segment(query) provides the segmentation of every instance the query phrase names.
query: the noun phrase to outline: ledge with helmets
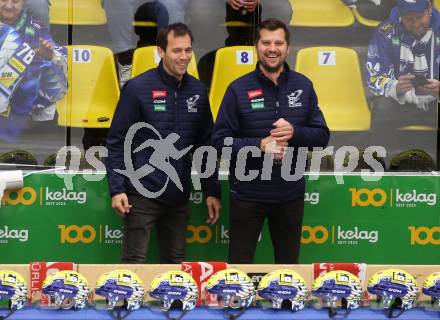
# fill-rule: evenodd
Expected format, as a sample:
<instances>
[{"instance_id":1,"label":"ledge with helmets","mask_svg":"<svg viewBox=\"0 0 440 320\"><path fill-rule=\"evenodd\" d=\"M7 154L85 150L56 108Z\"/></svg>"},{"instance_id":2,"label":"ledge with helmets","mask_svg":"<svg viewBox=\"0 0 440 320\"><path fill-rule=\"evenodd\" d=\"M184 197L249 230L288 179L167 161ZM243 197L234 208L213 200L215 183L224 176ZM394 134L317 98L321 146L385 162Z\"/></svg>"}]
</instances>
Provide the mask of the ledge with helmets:
<instances>
[{"instance_id":1,"label":"ledge with helmets","mask_svg":"<svg viewBox=\"0 0 440 320\"><path fill-rule=\"evenodd\" d=\"M429 308L440 313L440 265L367 265L363 263L323 263L292 265L228 265L223 262L186 262L179 265L165 265L155 264L131 265L76 264L65 262L36 262L29 265L0 265L0 300L10 299L9 309L20 309L26 304L38 304L54 309L78 309L93 306L109 310L121 307L129 312L144 306L156 307L164 313L176 308L184 312L190 311L198 305L230 309L245 309L251 306L276 309L288 309L294 312L299 312L306 307L329 309L329 317L341 315L341 310L347 314L352 310L362 307L384 309L389 317L396 317L407 310L421 306Z\"/></svg>"}]
</instances>

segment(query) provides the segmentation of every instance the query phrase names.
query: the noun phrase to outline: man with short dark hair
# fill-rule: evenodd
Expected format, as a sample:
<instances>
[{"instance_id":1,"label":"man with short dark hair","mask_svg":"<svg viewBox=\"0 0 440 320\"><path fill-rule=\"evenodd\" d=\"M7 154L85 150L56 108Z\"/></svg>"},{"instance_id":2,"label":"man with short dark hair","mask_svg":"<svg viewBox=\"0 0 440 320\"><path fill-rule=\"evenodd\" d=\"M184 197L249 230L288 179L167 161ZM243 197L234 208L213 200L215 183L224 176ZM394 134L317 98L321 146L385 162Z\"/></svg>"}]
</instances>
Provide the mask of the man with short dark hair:
<instances>
[{"instance_id":1,"label":"man with short dark hair","mask_svg":"<svg viewBox=\"0 0 440 320\"><path fill-rule=\"evenodd\" d=\"M292 164L288 171L296 171L295 165L298 147L325 147L329 139L329 131L319 106L312 82L303 75L291 70L285 61L289 52L289 31L283 22L272 18L261 22L257 28L256 47L259 63L254 71L232 82L225 93L214 128L213 144L219 150L232 141L232 156L230 171L229 263L253 263L257 243L265 218L268 218L270 234L274 249L275 263L298 263L304 204L305 181L302 175L303 169L298 180L286 181L282 176L282 165L285 152L291 152ZM253 171L259 174L252 180L246 179ZM269 170L265 163L272 156L273 162ZM247 155L248 149L252 148L252 156ZM249 172L245 180L241 173ZM243 154L246 165L242 166Z\"/></svg>"},{"instance_id":2,"label":"man with short dark hair","mask_svg":"<svg viewBox=\"0 0 440 320\"><path fill-rule=\"evenodd\" d=\"M108 156L107 169L112 206L123 219L123 263L144 263L151 230L154 224L157 230L161 263L179 263L185 260L185 243L187 223L189 216L189 203L191 172L191 157L187 150L210 144L210 139L213 122L206 90L199 81L187 73L187 68L192 56L192 32L184 23L176 23L162 29L157 38L158 51L162 60L157 68L148 71L128 81L123 89L107 139ZM220 215L220 188L216 177L202 179L202 190L206 199L209 218L207 222L214 225ZM135 172L127 173L130 167L134 168ZM132 133L131 142L127 139ZM131 133L136 126L140 128ZM138 172L143 174L138 177Z\"/></svg>"}]
</instances>

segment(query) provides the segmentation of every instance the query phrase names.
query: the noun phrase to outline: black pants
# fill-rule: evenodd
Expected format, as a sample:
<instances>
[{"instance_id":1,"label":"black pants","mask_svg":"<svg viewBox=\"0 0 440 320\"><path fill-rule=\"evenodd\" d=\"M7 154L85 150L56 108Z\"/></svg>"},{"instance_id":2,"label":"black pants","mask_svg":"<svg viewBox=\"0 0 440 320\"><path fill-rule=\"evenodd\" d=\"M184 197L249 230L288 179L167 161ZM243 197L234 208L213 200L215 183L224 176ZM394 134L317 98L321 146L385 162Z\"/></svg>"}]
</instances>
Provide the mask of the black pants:
<instances>
[{"instance_id":1,"label":"black pants","mask_svg":"<svg viewBox=\"0 0 440 320\"><path fill-rule=\"evenodd\" d=\"M181 205L174 207L167 207L157 201L138 196L128 196L129 203L133 206L123 219L123 242L122 263L145 263L145 258L147 253L148 245L153 224L156 228L158 239L160 255L160 263L167 263L172 264L181 263L185 258L185 246L186 232L190 209L188 201Z\"/></svg>"},{"instance_id":2,"label":"black pants","mask_svg":"<svg viewBox=\"0 0 440 320\"><path fill-rule=\"evenodd\" d=\"M245 201L231 200L230 205L229 232L229 263L240 264L253 263L257 243L265 218L268 218L270 234L274 250L275 263L280 264L294 264L298 263L302 224L304 209L304 199L301 198L290 202L273 204L269 203L261 203Z\"/></svg>"}]
</instances>

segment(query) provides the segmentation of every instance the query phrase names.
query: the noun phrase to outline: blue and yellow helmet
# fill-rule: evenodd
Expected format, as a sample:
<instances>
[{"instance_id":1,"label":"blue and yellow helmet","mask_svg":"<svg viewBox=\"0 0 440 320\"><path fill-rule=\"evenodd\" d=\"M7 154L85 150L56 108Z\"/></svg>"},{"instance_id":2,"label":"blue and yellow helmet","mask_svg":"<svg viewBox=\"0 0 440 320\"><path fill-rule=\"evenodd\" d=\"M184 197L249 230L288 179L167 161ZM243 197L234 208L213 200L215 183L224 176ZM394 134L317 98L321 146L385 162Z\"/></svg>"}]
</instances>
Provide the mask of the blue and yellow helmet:
<instances>
[{"instance_id":1,"label":"blue and yellow helmet","mask_svg":"<svg viewBox=\"0 0 440 320\"><path fill-rule=\"evenodd\" d=\"M370 279L368 283L368 292L377 296L379 302L383 308L387 309L392 307L396 298L401 299L401 309L405 310L413 308L416 304L418 293L418 289L416 281L414 277L406 271L399 269L387 269L375 273Z\"/></svg>"},{"instance_id":2,"label":"blue and yellow helmet","mask_svg":"<svg viewBox=\"0 0 440 320\"><path fill-rule=\"evenodd\" d=\"M262 278L258 287L258 295L264 299L271 301L273 309L281 309L283 301L290 301L292 310L297 311L304 309L306 299L308 295L307 287L303 278L295 271L287 269L280 269L269 273Z\"/></svg>"},{"instance_id":3,"label":"blue and yellow helmet","mask_svg":"<svg viewBox=\"0 0 440 320\"><path fill-rule=\"evenodd\" d=\"M8 270L0 270L0 300L5 299L10 299L10 309L15 310L21 309L25 304L27 299L27 295L28 291L26 283L23 277L18 273L14 271Z\"/></svg>"},{"instance_id":4,"label":"blue and yellow helmet","mask_svg":"<svg viewBox=\"0 0 440 320\"><path fill-rule=\"evenodd\" d=\"M166 311L169 310L175 301L181 302L182 306L182 310L186 310L186 311L194 309L199 296L198 291L198 287L195 281L188 273L181 271L170 271L161 274L154 278L150 285L149 292L150 296L160 301L162 310Z\"/></svg>"},{"instance_id":5,"label":"blue and yellow helmet","mask_svg":"<svg viewBox=\"0 0 440 320\"><path fill-rule=\"evenodd\" d=\"M42 287L42 292L52 298L56 306L64 309L68 309L72 308L79 309L85 308L87 305L90 293L90 289L86 278L77 272L69 270L63 270L50 275L44 280Z\"/></svg>"},{"instance_id":6,"label":"blue and yellow helmet","mask_svg":"<svg viewBox=\"0 0 440 320\"><path fill-rule=\"evenodd\" d=\"M252 303L255 296L255 288L252 281L246 273L236 269L227 269L216 272L208 281L206 288L210 294L215 294L223 307L240 308L248 308Z\"/></svg>"},{"instance_id":7,"label":"blue and yellow helmet","mask_svg":"<svg viewBox=\"0 0 440 320\"><path fill-rule=\"evenodd\" d=\"M133 271L118 269L104 274L98 279L95 290L96 294L106 297L107 301L107 308L111 310L116 306L126 306L126 309L131 311L138 309L142 306L145 291L141 280Z\"/></svg>"},{"instance_id":8,"label":"blue and yellow helmet","mask_svg":"<svg viewBox=\"0 0 440 320\"><path fill-rule=\"evenodd\" d=\"M319 276L313 281L312 294L322 299L326 307L336 308L338 300L341 299L343 305L349 310L356 309L359 307L362 296L362 286L358 277L349 272L340 270L334 270Z\"/></svg>"},{"instance_id":9,"label":"blue and yellow helmet","mask_svg":"<svg viewBox=\"0 0 440 320\"><path fill-rule=\"evenodd\" d=\"M431 297L433 302L436 306L440 307L440 272L436 272L431 274L430 274L424 282L423 284L422 291L424 294Z\"/></svg>"}]
</instances>

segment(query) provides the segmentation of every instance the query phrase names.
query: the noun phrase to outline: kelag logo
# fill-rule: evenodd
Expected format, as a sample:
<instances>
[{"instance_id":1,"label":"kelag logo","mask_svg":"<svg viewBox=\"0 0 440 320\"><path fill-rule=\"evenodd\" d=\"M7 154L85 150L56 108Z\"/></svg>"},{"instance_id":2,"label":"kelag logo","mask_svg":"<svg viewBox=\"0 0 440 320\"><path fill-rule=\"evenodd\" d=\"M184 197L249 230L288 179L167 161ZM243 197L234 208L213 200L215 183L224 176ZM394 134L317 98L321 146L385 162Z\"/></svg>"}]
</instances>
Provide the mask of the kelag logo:
<instances>
[{"instance_id":1,"label":"kelag logo","mask_svg":"<svg viewBox=\"0 0 440 320\"><path fill-rule=\"evenodd\" d=\"M396 207L416 207L418 203L425 204L432 206L436 205L437 201L437 195L434 193L421 193L414 189L409 192L403 192L399 189L395 189L395 201Z\"/></svg>"},{"instance_id":2,"label":"kelag logo","mask_svg":"<svg viewBox=\"0 0 440 320\"><path fill-rule=\"evenodd\" d=\"M90 225L85 225L80 227L76 225L70 225L68 226L62 225L57 226L60 230L61 235L60 240L60 244L68 243L72 244L80 242L88 244L94 241L96 237L96 230Z\"/></svg>"},{"instance_id":3,"label":"kelag logo","mask_svg":"<svg viewBox=\"0 0 440 320\"><path fill-rule=\"evenodd\" d=\"M387 194L383 189L377 188L370 190L366 188L357 189L355 188L350 188L349 190L352 195L352 206L367 206L371 205L376 207L381 206L385 204L387 199Z\"/></svg>"},{"instance_id":4,"label":"kelag logo","mask_svg":"<svg viewBox=\"0 0 440 320\"><path fill-rule=\"evenodd\" d=\"M21 205L28 206L34 204L37 199L37 195L36 190L30 187L25 187L21 189L16 191L6 191L4 194L2 201L2 205L10 205L14 206L17 205Z\"/></svg>"},{"instance_id":5,"label":"kelag logo","mask_svg":"<svg viewBox=\"0 0 440 320\"><path fill-rule=\"evenodd\" d=\"M352 196L352 206L372 206L379 207L384 205L389 200L390 207L407 208L414 208L421 204L432 206L437 205L437 197L436 193L429 193L419 192L418 190L414 189L408 192L403 191L399 188L391 189L387 192L380 188L371 189L363 188L359 189L351 188L349 190Z\"/></svg>"},{"instance_id":6,"label":"kelag logo","mask_svg":"<svg viewBox=\"0 0 440 320\"><path fill-rule=\"evenodd\" d=\"M357 226L349 228L339 225L332 225L330 229L322 225L310 226L306 225L302 227L301 244L313 244L320 245L325 244L331 237L331 243L338 245L356 245L363 241L367 241L373 244L377 243L379 240L379 230L364 230Z\"/></svg>"},{"instance_id":7,"label":"kelag logo","mask_svg":"<svg viewBox=\"0 0 440 320\"><path fill-rule=\"evenodd\" d=\"M78 243L89 244L95 241L99 234L99 243L112 244L122 244L122 230L118 229L112 229L107 225L99 225L98 232L96 228L90 225L85 225L81 226L75 225L57 225L60 230L60 244L76 244Z\"/></svg>"},{"instance_id":8,"label":"kelag logo","mask_svg":"<svg viewBox=\"0 0 440 320\"><path fill-rule=\"evenodd\" d=\"M313 243L318 244L322 244L326 242L328 238L329 234L328 229L321 225L317 226L313 226L315 227L307 226L302 226L301 244L308 244Z\"/></svg>"},{"instance_id":9,"label":"kelag logo","mask_svg":"<svg viewBox=\"0 0 440 320\"><path fill-rule=\"evenodd\" d=\"M17 240L21 242L27 242L29 238L29 230L25 229L15 229L11 228L7 225L4 225L0 231L0 244L4 244L9 242L10 239Z\"/></svg>"},{"instance_id":10,"label":"kelag logo","mask_svg":"<svg viewBox=\"0 0 440 320\"><path fill-rule=\"evenodd\" d=\"M29 206L35 204L38 198L40 205L53 206L65 206L69 202L74 202L77 204L85 204L87 200L87 193L84 191L77 192L75 191L69 191L65 188L59 189L54 190L47 187L43 190L41 187L38 192L34 188L30 187L25 187L21 189L16 191L6 191L2 200L2 205L9 205L13 206L20 205Z\"/></svg>"},{"instance_id":11,"label":"kelag logo","mask_svg":"<svg viewBox=\"0 0 440 320\"><path fill-rule=\"evenodd\" d=\"M77 192L73 191L69 191L65 188L58 190L51 190L47 186L45 190L45 195L46 205L49 206L57 205L61 206L66 205L66 201L73 201L79 204L85 204L87 199L87 194L85 191Z\"/></svg>"},{"instance_id":12,"label":"kelag logo","mask_svg":"<svg viewBox=\"0 0 440 320\"><path fill-rule=\"evenodd\" d=\"M206 225L195 226L193 225L188 225L187 229L188 233L188 235L186 239L186 243L190 244L195 243L204 244L208 242L212 239L212 231L210 227Z\"/></svg>"},{"instance_id":13,"label":"kelag logo","mask_svg":"<svg viewBox=\"0 0 440 320\"><path fill-rule=\"evenodd\" d=\"M410 231L410 237L411 245L427 245L429 244L434 245L440 245L440 226L430 228L425 226L418 227L412 226L407 227Z\"/></svg>"}]
</instances>

